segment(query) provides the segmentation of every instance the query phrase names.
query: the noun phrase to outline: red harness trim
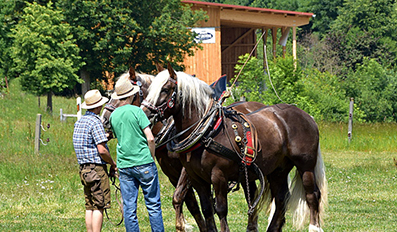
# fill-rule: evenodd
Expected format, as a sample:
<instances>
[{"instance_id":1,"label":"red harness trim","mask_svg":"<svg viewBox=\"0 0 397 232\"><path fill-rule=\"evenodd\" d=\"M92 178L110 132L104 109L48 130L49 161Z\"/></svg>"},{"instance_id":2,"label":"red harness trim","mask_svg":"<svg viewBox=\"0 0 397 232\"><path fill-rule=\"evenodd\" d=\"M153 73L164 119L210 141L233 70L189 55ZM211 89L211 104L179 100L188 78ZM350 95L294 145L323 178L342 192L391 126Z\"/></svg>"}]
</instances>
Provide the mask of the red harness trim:
<instances>
[{"instance_id":1,"label":"red harness trim","mask_svg":"<svg viewBox=\"0 0 397 232\"><path fill-rule=\"evenodd\" d=\"M156 148L156 151L160 151L164 149L165 147L166 149L166 144L163 145L163 146Z\"/></svg>"},{"instance_id":2,"label":"red harness trim","mask_svg":"<svg viewBox=\"0 0 397 232\"><path fill-rule=\"evenodd\" d=\"M185 154L193 151L197 149L204 144L200 143L202 142L197 142L195 145L188 149L184 151L178 153L182 154ZM214 126L213 130L217 130L221 124L222 121L222 117L220 116L217 120Z\"/></svg>"},{"instance_id":3,"label":"red harness trim","mask_svg":"<svg viewBox=\"0 0 397 232\"><path fill-rule=\"evenodd\" d=\"M202 144L203 143L198 143L200 142L196 143L195 145L188 149L184 151L180 152L180 154L185 154L193 151L200 147Z\"/></svg>"},{"instance_id":4,"label":"red harness trim","mask_svg":"<svg viewBox=\"0 0 397 232\"><path fill-rule=\"evenodd\" d=\"M217 120L217 121L214 127L214 130L217 130L220 125L222 121L222 117L220 116Z\"/></svg>"},{"instance_id":5,"label":"red harness trim","mask_svg":"<svg viewBox=\"0 0 397 232\"><path fill-rule=\"evenodd\" d=\"M252 138L250 130L249 132L248 130L246 134L247 142L247 146L246 144L247 150L246 154L248 155L252 155L253 157L254 151L252 147Z\"/></svg>"},{"instance_id":6,"label":"red harness trim","mask_svg":"<svg viewBox=\"0 0 397 232\"><path fill-rule=\"evenodd\" d=\"M247 141L247 143L245 149L245 153L244 160L242 162L246 164L247 166L251 165L252 162L254 157L255 157L255 152L252 146L252 140L251 131L247 131L246 135Z\"/></svg>"}]
</instances>

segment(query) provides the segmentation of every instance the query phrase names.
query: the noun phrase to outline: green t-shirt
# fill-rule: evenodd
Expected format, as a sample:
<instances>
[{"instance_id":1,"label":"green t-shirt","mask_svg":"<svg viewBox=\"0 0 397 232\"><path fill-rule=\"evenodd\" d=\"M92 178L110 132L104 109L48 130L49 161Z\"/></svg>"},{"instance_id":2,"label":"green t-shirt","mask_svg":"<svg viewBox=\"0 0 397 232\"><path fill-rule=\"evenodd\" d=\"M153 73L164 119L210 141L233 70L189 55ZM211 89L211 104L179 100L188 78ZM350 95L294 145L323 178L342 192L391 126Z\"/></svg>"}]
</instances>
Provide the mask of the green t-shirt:
<instances>
[{"instance_id":1,"label":"green t-shirt","mask_svg":"<svg viewBox=\"0 0 397 232\"><path fill-rule=\"evenodd\" d=\"M125 105L117 108L110 116L110 121L113 132L118 141L117 146L117 168L127 168L147 164L154 161L151 155L146 136L142 130L151 124L150 123L147 117L141 108L133 105Z\"/></svg>"}]
</instances>

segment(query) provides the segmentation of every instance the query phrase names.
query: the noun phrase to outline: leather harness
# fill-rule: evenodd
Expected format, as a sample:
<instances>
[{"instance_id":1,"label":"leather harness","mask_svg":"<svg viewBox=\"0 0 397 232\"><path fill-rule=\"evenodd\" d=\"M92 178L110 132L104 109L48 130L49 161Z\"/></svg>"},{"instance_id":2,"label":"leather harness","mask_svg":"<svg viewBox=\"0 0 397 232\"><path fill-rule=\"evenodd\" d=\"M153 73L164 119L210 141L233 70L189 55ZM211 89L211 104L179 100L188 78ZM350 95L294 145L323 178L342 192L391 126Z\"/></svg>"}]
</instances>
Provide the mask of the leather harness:
<instances>
[{"instance_id":1,"label":"leather harness","mask_svg":"<svg viewBox=\"0 0 397 232\"><path fill-rule=\"evenodd\" d=\"M195 123L188 128L175 135L174 121L170 122L171 125L165 125L166 129L160 131L161 138L157 140L161 143L156 143L156 149L162 149L166 147L169 151L184 154L191 152L202 147L212 153L214 153L231 160L240 163L240 171L243 168L252 170L259 178L261 185L260 193L249 207L248 214L253 213L256 206L259 202L264 191L265 183L264 177L262 172L254 162L257 155L257 152L261 150L258 144L256 129L249 120L246 115L231 108L243 103L243 102L232 105L228 107L223 107L219 104L215 104L203 118L203 119ZM243 139L239 140L240 135L238 135L237 128L233 128L235 133L235 141L241 151L231 149L212 139L220 132L220 128L225 125L224 120L227 118L235 122L235 124L240 124L244 129ZM177 138L189 130L194 126L196 126L192 133L186 138L180 142L176 141ZM239 183L241 178L239 178L235 191L239 189ZM262 108L249 114L256 113L263 109ZM246 179L248 177L246 171Z\"/></svg>"}]
</instances>

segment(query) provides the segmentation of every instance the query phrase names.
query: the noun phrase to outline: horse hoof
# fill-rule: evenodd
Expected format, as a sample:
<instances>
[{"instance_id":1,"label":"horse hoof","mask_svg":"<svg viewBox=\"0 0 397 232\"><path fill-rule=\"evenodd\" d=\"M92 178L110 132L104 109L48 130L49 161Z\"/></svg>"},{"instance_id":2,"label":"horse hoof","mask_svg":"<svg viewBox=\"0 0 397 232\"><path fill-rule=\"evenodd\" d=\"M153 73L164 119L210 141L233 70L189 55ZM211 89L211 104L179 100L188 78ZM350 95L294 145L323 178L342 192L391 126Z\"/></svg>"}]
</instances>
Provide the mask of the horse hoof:
<instances>
[{"instance_id":1,"label":"horse hoof","mask_svg":"<svg viewBox=\"0 0 397 232\"><path fill-rule=\"evenodd\" d=\"M309 228L309 232L324 232L321 228L313 225L310 225Z\"/></svg>"}]
</instances>

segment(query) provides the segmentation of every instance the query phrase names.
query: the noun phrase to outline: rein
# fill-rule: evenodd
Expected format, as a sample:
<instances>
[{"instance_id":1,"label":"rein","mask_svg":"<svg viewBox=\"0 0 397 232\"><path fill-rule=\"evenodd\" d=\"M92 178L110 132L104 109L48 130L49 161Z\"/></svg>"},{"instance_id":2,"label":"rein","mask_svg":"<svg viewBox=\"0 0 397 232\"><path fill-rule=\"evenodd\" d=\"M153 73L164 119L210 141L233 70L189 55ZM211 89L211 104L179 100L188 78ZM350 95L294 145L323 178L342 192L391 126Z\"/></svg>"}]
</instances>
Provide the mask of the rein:
<instances>
[{"instance_id":1,"label":"rein","mask_svg":"<svg viewBox=\"0 0 397 232\"><path fill-rule=\"evenodd\" d=\"M259 43L263 37L266 33L266 31L264 31L261 36L258 40L254 47L251 51L251 52L243 65L236 77L236 78L232 84L229 91L231 91L231 90L234 86L240 75L242 71L246 65L248 61L252 56Z\"/></svg>"},{"instance_id":2,"label":"rein","mask_svg":"<svg viewBox=\"0 0 397 232\"><path fill-rule=\"evenodd\" d=\"M186 129L173 136L160 144L161 145L157 145L156 148L164 146L164 145L169 143L171 141L179 137L183 134L190 130L191 129L195 126L200 122L203 120L199 120L197 121ZM207 114L206 118L208 116Z\"/></svg>"},{"instance_id":3,"label":"rein","mask_svg":"<svg viewBox=\"0 0 397 232\"><path fill-rule=\"evenodd\" d=\"M107 210L108 209L105 209L105 213L108 220L114 225L119 226L123 222L124 216L123 206L121 202L119 201L118 192L120 193L120 197L121 195L121 191L120 187L116 184L116 178L119 178L115 176L109 177L110 181L111 179L112 184L115 188L115 197L119 206L119 210L121 214L121 219L118 223L114 223L109 217Z\"/></svg>"}]
</instances>

